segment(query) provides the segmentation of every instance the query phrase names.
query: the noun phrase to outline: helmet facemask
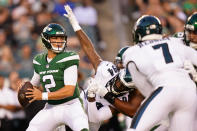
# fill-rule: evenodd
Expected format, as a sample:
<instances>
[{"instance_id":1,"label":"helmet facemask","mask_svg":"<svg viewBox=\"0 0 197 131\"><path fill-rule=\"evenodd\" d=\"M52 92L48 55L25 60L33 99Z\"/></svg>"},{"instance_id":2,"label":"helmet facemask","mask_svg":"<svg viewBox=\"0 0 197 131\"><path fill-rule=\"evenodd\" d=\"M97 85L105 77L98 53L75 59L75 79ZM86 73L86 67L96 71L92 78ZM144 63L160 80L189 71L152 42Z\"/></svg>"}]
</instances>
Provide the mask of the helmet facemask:
<instances>
[{"instance_id":1,"label":"helmet facemask","mask_svg":"<svg viewBox=\"0 0 197 131\"><path fill-rule=\"evenodd\" d=\"M64 51L66 46L67 40L66 42L66 38L65 37L63 42L52 42L50 41L52 47L51 50L56 53L59 53ZM64 37L62 36L54 36L57 37ZM54 46L55 44L56 46L57 47ZM50 38L49 37L49 39L50 39Z\"/></svg>"},{"instance_id":2,"label":"helmet facemask","mask_svg":"<svg viewBox=\"0 0 197 131\"><path fill-rule=\"evenodd\" d=\"M124 53L129 47L130 46L126 46L126 47L121 48L118 53L114 61L114 63L118 69L119 70L125 67L123 67L122 57Z\"/></svg>"},{"instance_id":3,"label":"helmet facemask","mask_svg":"<svg viewBox=\"0 0 197 131\"><path fill-rule=\"evenodd\" d=\"M67 46L67 38L66 33L64 29L61 25L53 23L51 24L50 24L44 28L42 33L41 34L42 41L45 46L48 50L52 50L53 52L58 53L63 52ZM59 42L51 42L51 38L54 37L63 37L64 41L57 43ZM55 45L51 43L56 43L57 45L57 47L53 46ZM63 44L61 45L63 46L59 47L60 44L59 43Z\"/></svg>"}]
</instances>

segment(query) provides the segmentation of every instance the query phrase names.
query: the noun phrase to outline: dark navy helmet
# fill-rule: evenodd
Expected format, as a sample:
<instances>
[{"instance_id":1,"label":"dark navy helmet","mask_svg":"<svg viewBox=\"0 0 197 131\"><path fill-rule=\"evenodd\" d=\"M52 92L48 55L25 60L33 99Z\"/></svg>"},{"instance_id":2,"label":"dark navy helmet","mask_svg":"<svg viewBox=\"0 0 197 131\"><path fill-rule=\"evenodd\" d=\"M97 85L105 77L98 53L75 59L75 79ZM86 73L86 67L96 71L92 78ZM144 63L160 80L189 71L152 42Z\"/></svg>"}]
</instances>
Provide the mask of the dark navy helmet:
<instances>
[{"instance_id":1,"label":"dark navy helmet","mask_svg":"<svg viewBox=\"0 0 197 131\"><path fill-rule=\"evenodd\" d=\"M156 34L160 34L161 36L162 32L162 26L160 21L157 17L150 15L144 15L140 17L135 24L133 32L133 38L134 42L139 43L137 42L143 41L143 37L148 36L146 35Z\"/></svg>"}]
</instances>

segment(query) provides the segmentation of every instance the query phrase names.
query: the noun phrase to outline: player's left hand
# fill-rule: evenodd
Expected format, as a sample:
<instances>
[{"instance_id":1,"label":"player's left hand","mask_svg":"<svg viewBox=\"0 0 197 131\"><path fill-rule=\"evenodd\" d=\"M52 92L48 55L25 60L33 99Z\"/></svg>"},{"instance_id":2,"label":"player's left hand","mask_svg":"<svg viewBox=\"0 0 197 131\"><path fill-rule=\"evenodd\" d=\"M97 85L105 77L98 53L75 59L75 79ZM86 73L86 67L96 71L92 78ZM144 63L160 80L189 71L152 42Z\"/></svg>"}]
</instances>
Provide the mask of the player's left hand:
<instances>
[{"instance_id":1,"label":"player's left hand","mask_svg":"<svg viewBox=\"0 0 197 131\"><path fill-rule=\"evenodd\" d=\"M100 86L96 92L96 94L102 97L103 97L109 92L107 88L106 87L102 87Z\"/></svg>"},{"instance_id":2,"label":"player's left hand","mask_svg":"<svg viewBox=\"0 0 197 131\"><path fill-rule=\"evenodd\" d=\"M90 79L88 79L87 84L88 88L87 86L88 90L88 97L93 98L96 96L96 91L97 91L99 87L97 83L94 79L95 78L90 77Z\"/></svg>"},{"instance_id":3,"label":"player's left hand","mask_svg":"<svg viewBox=\"0 0 197 131\"><path fill-rule=\"evenodd\" d=\"M68 18L75 32L82 29L80 28L82 27L80 27L78 22L72 10L69 5L65 5L64 7L66 12L68 13L63 15Z\"/></svg>"},{"instance_id":4,"label":"player's left hand","mask_svg":"<svg viewBox=\"0 0 197 131\"><path fill-rule=\"evenodd\" d=\"M27 99L28 98L32 98L29 102L31 103L36 100L42 100L42 92L38 89L35 87L32 88L34 89L28 89L28 92L25 93Z\"/></svg>"}]
</instances>

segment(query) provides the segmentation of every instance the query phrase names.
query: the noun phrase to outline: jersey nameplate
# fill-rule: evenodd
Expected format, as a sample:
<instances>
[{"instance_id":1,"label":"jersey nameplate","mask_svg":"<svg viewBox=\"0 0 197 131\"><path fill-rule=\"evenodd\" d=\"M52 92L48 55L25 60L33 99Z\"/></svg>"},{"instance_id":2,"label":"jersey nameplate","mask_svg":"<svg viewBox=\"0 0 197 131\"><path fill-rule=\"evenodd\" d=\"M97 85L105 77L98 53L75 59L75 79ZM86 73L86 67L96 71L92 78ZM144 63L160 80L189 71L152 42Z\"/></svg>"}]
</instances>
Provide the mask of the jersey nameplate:
<instances>
[{"instance_id":1,"label":"jersey nameplate","mask_svg":"<svg viewBox=\"0 0 197 131\"><path fill-rule=\"evenodd\" d=\"M38 73L41 74L43 75L44 74L56 73L60 71L58 70L49 70L47 71L43 71Z\"/></svg>"},{"instance_id":2,"label":"jersey nameplate","mask_svg":"<svg viewBox=\"0 0 197 131\"><path fill-rule=\"evenodd\" d=\"M137 45L141 48L146 45L152 44L152 43L166 40L171 40L167 37L162 39L156 40L151 40L139 43Z\"/></svg>"}]
</instances>

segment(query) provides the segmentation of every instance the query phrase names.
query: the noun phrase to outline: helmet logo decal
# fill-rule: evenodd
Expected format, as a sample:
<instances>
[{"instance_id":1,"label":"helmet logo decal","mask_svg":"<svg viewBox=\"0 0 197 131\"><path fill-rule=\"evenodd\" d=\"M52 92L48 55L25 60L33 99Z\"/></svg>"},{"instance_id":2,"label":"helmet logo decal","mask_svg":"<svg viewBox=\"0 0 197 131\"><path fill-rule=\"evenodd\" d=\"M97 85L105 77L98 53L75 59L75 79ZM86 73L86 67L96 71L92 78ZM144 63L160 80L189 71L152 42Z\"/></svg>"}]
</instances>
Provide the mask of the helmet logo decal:
<instances>
[{"instance_id":1,"label":"helmet logo decal","mask_svg":"<svg viewBox=\"0 0 197 131\"><path fill-rule=\"evenodd\" d=\"M46 26L43 30L43 32L50 31L53 29L51 28L47 26L47 28Z\"/></svg>"},{"instance_id":2,"label":"helmet logo decal","mask_svg":"<svg viewBox=\"0 0 197 131\"><path fill-rule=\"evenodd\" d=\"M192 25L187 24L186 27L186 29L194 31L192 30L194 30L194 26Z\"/></svg>"},{"instance_id":3,"label":"helmet logo decal","mask_svg":"<svg viewBox=\"0 0 197 131\"><path fill-rule=\"evenodd\" d=\"M150 29L156 29L156 25L154 24L152 25L150 25Z\"/></svg>"},{"instance_id":4,"label":"helmet logo decal","mask_svg":"<svg viewBox=\"0 0 197 131\"><path fill-rule=\"evenodd\" d=\"M64 32L56 32L56 34L64 34Z\"/></svg>"}]
</instances>

